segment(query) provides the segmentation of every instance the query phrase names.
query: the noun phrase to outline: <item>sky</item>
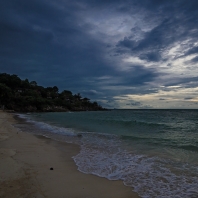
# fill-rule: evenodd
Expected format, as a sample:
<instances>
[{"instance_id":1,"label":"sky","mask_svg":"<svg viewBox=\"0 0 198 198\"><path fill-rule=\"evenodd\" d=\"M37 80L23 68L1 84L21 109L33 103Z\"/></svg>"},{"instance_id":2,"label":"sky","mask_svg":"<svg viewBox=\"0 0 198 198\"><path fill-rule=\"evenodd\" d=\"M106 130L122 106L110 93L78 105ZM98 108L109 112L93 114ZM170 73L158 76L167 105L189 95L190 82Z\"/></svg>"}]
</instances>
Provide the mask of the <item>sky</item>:
<instances>
[{"instance_id":1,"label":"sky","mask_svg":"<svg viewBox=\"0 0 198 198\"><path fill-rule=\"evenodd\" d=\"M30 0L7 0L0 2L0 73L17 74L22 80L27 78L31 81L35 81L43 87L55 86L59 87L59 91L70 90L73 94L80 93L83 97L87 97L107 108L143 109L180 108L198 108L198 0L94 0Z\"/></svg>"}]
</instances>

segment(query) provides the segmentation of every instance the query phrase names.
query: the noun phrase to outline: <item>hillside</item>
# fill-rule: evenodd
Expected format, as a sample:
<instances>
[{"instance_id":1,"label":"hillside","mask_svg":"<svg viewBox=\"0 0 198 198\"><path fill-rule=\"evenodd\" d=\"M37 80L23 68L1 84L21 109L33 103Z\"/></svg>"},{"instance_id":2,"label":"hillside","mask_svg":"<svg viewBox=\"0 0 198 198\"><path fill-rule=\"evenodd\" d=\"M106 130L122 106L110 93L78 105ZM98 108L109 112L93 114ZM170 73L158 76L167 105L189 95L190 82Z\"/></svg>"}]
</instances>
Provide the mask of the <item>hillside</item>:
<instances>
[{"instance_id":1,"label":"hillside","mask_svg":"<svg viewBox=\"0 0 198 198\"><path fill-rule=\"evenodd\" d=\"M43 112L80 111L89 111L106 110L100 106L97 102L91 102L89 98L83 98L79 93L73 95L71 91L65 90L60 93L58 87L56 86L44 88L44 87L37 85L36 81L29 82L29 79L22 80L16 75L12 75L4 73L0 73L0 107L3 108L20 112Z\"/></svg>"}]
</instances>

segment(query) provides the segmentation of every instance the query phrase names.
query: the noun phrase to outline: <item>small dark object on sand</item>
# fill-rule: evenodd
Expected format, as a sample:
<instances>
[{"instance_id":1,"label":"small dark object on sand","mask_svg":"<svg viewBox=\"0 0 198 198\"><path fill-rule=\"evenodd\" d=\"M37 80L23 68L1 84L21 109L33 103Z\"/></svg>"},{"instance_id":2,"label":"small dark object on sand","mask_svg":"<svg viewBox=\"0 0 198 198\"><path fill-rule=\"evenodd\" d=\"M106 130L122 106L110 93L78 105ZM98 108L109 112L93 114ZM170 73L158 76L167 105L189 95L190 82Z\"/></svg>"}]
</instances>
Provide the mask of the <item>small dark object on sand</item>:
<instances>
[{"instance_id":1,"label":"small dark object on sand","mask_svg":"<svg viewBox=\"0 0 198 198\"><path fill-rule=\"evenodd\" d=\"M81 138L82 136L82 134L77 134L77 137Z\"/></svg>"},{"instance_id":2,"label":"small dark object on sand","mask_svg":"<svg viewBox=\"0 0 198 198\"><path fill-rule=\"evenodd\" d=\"M52 166L50 169L51 170L53 170Z\"/></svg>"}]
</instances>

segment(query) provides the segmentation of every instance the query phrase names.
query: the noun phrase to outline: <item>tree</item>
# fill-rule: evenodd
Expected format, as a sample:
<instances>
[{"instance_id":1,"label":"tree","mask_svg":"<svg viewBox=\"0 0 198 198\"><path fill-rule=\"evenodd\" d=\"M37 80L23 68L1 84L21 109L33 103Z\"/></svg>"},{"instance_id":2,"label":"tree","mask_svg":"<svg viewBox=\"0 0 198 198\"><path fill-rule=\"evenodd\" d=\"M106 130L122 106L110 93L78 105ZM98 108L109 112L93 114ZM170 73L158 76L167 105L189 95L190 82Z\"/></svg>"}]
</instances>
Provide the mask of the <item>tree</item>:
<instances>
[{"instance_id":1,"label":"tree","mask_svg":"<svg viewBox=\"0 0 198 198\"><path fill-rule=\"evenodd\" d=\"M2 105L6 105L10 102L13 97L12 90L4 84L0 83L0 104Z\"/></svg>"},{"instance_id":2,"label":"tree","mask_svg":"<svg viewBox=\"0 0 198 198\"><path fill-rule=\"evenodd\" d=\"M21 79L16 75L10 75L5 73L1 73L0 76L0 83L4 84L12 89L15 89L21 86Z\"/></svg>"},{"instance_id":3,"label":"tree","mask_svg":"<svg viewBox=\"0 0 198 198\"><path fill-rule=\"evenodd\" d=\"M59 90L57 86L54 86L53 88L53 92L58 93Z\"/></svg>"},{"instance_id":4,"label":"tree","mask_svg":"<svg viewBox=\"0 0 198 198\"><path fill-rule=\"evenodd\" d=\"M35 87L36 85L37 87L37 82L36 81L32 81L31 80L30 85Z\"/></svg>"},{"instance_id":5,"label":"tree","mask_svg":"<svg viewBox=\"0 0 198 198\"><path fill-rule=\"evenodd\" d=\"M29 80L27 79L23 80L21 82L21 87L25 89L28 89L30 86Z\"/></svg>"},{"instance_id":6,"label":"tree","mask_svg":"<svg viewBox=\"0 0 198 198\"><path fill-rule=\"evenodd\" d=\"M78 93L74 95L74 98L78 100L81 100L82 96L81 97L80 93Z\"/></svg>"},{"instance_id":7,"label":"tree","mask_svg":"<svg viewBox=\"0 0 198 198\"><path fill-rule=\"evenodd\" d=\"M91 103L89 98L84 98L78 93L73 95L71 91L65 90L59 94L59 90L57 86L49 87L45 88L37 85L36 81L29 82L29 79L22 80L16 75L11 75L4 73L0 73L0 106L3 105L8 109L12 109L17 111L21 111L25 112L30 111L67 111L68 109L72 111L93 110L102 110L102 107L97 104L97 102Z\"/></svg>"},{"instance_id":8,"label":"tree","mask_svg":"<svg viewBox=\"0 0 198 198\"><path fill-rule=\"evenodd\" d=\"M66 90L62 91L59 95L59 99L60 98L63 100L72 100L73 96L71 91Z\"/></svg>"}]
</instances>

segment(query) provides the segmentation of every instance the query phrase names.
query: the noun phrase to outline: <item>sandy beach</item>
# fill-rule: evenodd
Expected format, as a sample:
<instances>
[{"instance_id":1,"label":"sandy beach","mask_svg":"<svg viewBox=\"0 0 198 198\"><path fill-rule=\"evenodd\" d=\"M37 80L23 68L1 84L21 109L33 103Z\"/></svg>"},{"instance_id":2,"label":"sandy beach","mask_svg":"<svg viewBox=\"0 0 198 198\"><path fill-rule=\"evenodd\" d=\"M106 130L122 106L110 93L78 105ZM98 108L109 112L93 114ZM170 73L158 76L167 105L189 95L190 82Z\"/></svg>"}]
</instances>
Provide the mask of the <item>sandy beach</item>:
<instances>
[{"instance_id":1,"label":"sandy beach","mask_svg":"<svg viewBox=\"0 0 198 198\"><path fill-rule=\"evenodd\" d=\"M84 174L78 171L76 166L72 158L75 155L79 152L79 148L77 145L59 142L40 136L36 136L16 129L12 124L16 122L12 114L0 111L0 197L5 198L30 197L61 198L138 198L137 194L133 192L131 188L123 185L122 181L110 181L104 178L96 177L98 176Z\"/></svg>"}]
</instances>

